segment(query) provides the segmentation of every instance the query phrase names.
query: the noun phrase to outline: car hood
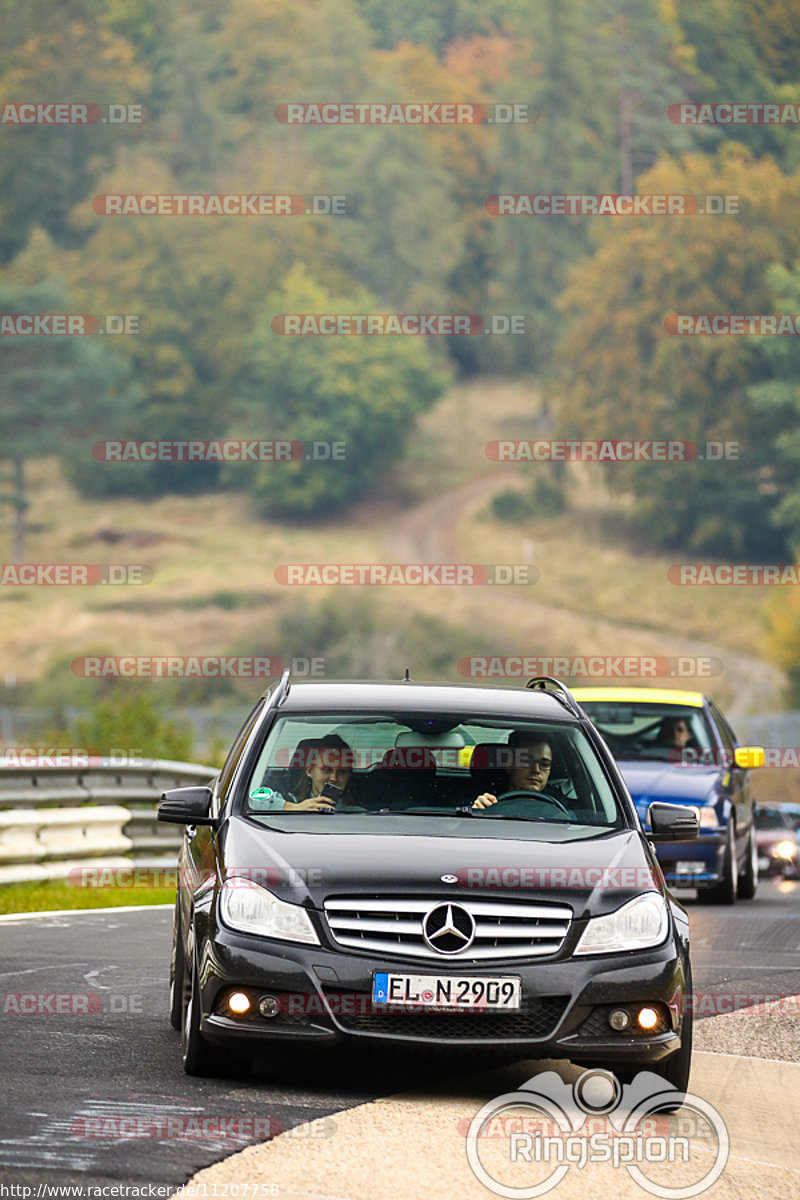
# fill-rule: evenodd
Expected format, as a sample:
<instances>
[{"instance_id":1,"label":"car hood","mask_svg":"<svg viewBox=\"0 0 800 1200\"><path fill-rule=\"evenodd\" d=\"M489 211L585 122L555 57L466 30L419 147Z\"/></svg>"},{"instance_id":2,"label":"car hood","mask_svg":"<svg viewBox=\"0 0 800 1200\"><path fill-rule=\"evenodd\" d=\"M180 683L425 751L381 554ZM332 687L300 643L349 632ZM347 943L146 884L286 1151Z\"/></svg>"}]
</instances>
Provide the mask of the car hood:
<instances>
[{"instance_id":1,"label":"car hood","mask_svg":"<svg viewBox=\"0 0 800 1200\"><path fill-rule=\"evenodd\" d=\"M778 830L772 829L760 830L756 829L756 841L758 846L765 848L776 844L783 841L796 842L798 841L795 831L788 829Z\"/></svg>"},{"instance_id":2,"label":"car hood","mask_svg":"<svg viewBox=\"0 0 800 1200\"><path fill-rule=\"evenodd\" d=\"M645 817L649 804L655 801L697 805L714 805L720 792L723 769L713 766L686 766L666 764L662 762L620 761L618 764L641 818Z\"/></svg>"},{"instance_id":3,"label":"car hood","mask_svg":"<svg viewBox=\"0 0 800 1200\"><path fill-rule=\"evenodd\" d=\"M372 832L284 832L233 816L220 833L226 874L241 872L288 901L321 907L327 897L347 895L422 895L459 901L474 896L559 902L570 904L576 917L611 911L642 891L663 888L661 872L641 833L629 829L588 840L542 841L510 836L441 836L429 829L434 819L425 819L425 833L417 832L421 822L410 818L389 819L394 828L385 834ZM443 876L455 877L455 881L444 882Z\"/></svg>"}]
</instances>

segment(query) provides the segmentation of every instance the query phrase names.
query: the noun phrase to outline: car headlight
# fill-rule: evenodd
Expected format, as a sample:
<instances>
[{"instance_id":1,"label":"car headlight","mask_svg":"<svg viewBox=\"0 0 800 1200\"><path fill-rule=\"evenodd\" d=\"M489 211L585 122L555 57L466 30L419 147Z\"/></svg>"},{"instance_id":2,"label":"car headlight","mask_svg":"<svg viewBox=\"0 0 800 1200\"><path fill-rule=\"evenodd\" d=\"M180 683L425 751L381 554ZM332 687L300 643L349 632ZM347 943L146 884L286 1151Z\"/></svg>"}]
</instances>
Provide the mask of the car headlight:
<instances>
[{"instance_id":1,"label":"car headlight","mask_svg":"<svg viewBox=\"0 0 800 1200\"><path fill-rule=\"evenodd\" d=\"M575 954L591 954L627 951L655 947L666 939L668 931L668 914L665 899L658 892L649 892L633 899L614 912L590 920L577 946Z\"/></svg>"},{"instance_id":2,"label":"car headlight","mask_svg":"<svg viewBox=\"0 0 800 1200\"><path fill-rule=\"evenodd\" d=\"M318 945L319 940L308 913L304 908L278 899L273 893L242 877L232 877L223 882L220 899L220 913L225 924L237 930L266 937Z\"/></svg>"},{"instance_id":3,"label":"car headlight","mask_svg":"<svg viewBox=\"0 0 800 1200\"><path fill-rule=\"evenodd\" d=\"M785 860L790 860L797 855L798 851L797 843L787 840L783 840L772 847L771 853L773 857L779 858Z\"/></svg>"}]
</instances>

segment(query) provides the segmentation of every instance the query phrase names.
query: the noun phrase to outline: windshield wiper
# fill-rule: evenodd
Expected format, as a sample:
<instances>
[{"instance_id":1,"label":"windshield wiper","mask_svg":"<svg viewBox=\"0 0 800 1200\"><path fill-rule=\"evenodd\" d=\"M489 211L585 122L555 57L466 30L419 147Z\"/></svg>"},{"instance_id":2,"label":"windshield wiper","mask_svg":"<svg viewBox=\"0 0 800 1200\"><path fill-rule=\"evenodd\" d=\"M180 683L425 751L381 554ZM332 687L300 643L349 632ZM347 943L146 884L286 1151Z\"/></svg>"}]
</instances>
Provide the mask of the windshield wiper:
<instances>
[{"instance_id":1,"label":"windshield wiper","mask_svg":"<svg viewBox=\"0 0 800 1200\"><path fill-rule=\"evenodd\" d=\"M369 815L386 815L439 816L452 816L475 815L475 811L468 807L451 809L431 806L420 806L401 809L380 808L376 810L366 810Z\"/></svg>"}]
</instances>

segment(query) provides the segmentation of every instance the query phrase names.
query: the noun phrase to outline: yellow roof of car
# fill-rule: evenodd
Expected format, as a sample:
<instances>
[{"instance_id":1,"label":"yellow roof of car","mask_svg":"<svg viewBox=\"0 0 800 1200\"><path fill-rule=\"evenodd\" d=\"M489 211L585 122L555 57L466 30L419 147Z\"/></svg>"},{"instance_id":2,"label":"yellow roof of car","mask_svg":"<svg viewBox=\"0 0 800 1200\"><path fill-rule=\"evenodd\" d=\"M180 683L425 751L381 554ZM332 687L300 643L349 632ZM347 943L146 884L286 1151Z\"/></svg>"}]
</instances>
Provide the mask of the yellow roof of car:
<instances>
[{"instance_id":1,"label":"yellow roof of car","mask_svg":"<svg viewBox=\"0 0 800 1200\"><path fill-rule=\"evenodd\" d=\"M612 687L578 687L570 689L576 701L617 701L625 703L648 703L659 704L670 703L683 706L702 707L704 698L701 692L662 688Z\"/></svg>"}]
</instances>

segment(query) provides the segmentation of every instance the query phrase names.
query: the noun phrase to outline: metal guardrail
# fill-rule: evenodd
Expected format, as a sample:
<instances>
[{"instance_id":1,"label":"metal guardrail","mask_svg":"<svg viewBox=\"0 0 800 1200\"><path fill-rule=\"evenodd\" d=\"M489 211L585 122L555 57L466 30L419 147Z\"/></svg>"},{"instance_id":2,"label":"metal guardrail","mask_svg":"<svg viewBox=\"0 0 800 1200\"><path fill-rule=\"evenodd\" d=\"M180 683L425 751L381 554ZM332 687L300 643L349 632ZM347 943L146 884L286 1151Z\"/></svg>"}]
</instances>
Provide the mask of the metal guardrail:
<instances>
[{"instance_id":1,"label":"metal guardrail","mask_svg":"<svg viewBox=\"0 0 800 1200\"><path fill-rule=\"evenodd\" d=\"M181 830L156 822L157 803L162 793L171 788L212 782L218 768L166 760L147 760L120 764L108 759L92 758L60 765L38 760L27 765L0 766L0 883L63 877L84 864L119 867L141 859L174 862L180 842Z\"/></svg>"}]
</instances>

